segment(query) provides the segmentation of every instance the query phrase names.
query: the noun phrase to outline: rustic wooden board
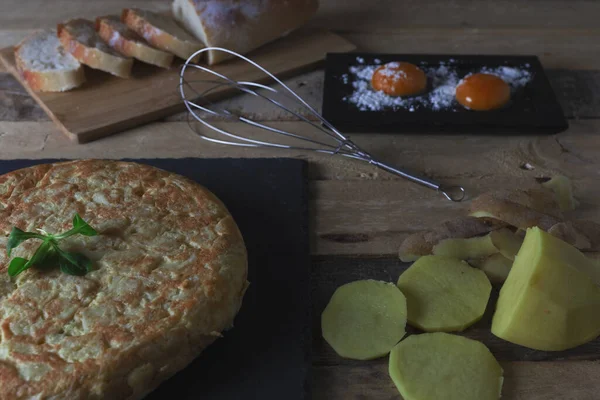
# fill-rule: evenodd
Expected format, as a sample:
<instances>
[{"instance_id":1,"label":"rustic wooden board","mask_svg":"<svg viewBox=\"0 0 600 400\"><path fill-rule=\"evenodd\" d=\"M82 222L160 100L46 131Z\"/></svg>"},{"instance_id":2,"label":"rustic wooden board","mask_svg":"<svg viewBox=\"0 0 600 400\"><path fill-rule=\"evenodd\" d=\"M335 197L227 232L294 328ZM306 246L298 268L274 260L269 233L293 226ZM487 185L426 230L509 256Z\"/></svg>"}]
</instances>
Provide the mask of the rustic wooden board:
<instances>
[{"instance_id":1,"label":"rustic wooden board","mask_svg":"<svg viewBox=\"0 0 600 400\"><path fill-rule=\"evenodd\" d=\"M571 118L600 118L600 70L580 70L546 69L547 76L566 117ZM0 72L0 121L48 121L48 117L20 83L9 73ZM219 101L216 105L225 109L238 110L251 119L266 121L277 121L294 120L296 117L283 110L273 107L265 107L265 101L248 94L244 94ZM288 86L319 111L321 107L323 93L320 89L323 85L324 73L321 69L300 74L284 80ZM167 121L187 121L187 112L182 112L168 117ZM299 106L291 108L296 112L302 115L310 117L306 108ZM208 119L213 120L220 119L207 113L199 113Z\"/></svg>"},{"instance_id":2,"label":"rustic wooden board","mask_svg":"<svg viewBox=\"0 0 600 400\"><path fill-rule=\"evenodd\" d=\"M87 82L80 88L62 93L35 93L26 87L28 91L55 122L72 139L80 143L88 142L145 123L182 111L185 107L181 100L178 86L180 69L176 67L166 70L136 62L131 79L121 79L102 72L86 69ZM355 48L352 44L339 36L326 31L300 31L263 47L252 53L250 57L277 76L288 76L313 66L324 58L327 52L346 52ZM233 60L214 67L215 71L236 80L257 81L265 81L268 77L255 68L240 60ZM14 63L13 51L11 47L0 50L0 59L11 74L20 79ZM222 98L235 91L223 86L206 96L210 100ZM198 70L190 69L186 76L187 81L207 79L207 75ZM200 92L215 85L208 83L195 83L193 88Z\"/></svg>"},{"instance_id":3,"label":"rustic wooden board","mask_svg":"<svg viewBox=\"0 0 600 400\"><path fill-rule=\"evenodd\" d=\"M471 193L530 184L537 177L560 172L574 179L576 195L583 202L577 216L598 221L600 146L600 32L597 19L600 3L588 0L553 0L525 2L514 0L424 0L417 2L386 0L321 0L320 12L308 25L335 31L365 51L386 52L504 54L537 54L541 59L566 115L573 118L568 131L552 137L493 137L460 135L450 139L431 134L390 136L353 134L351 138L373 154L396 165L403 165L437 178L466 185ZM394 280L403 267L394 256L400 242L411 232L437 224L441 218L451 218L457 209L426 189L417 187L362 163L322 155L260 149L245 149L207 144L192 133L185 122L154 123L81 146L58 134L55 125L41 118L41 111L12 77L0 77L0 159L56 157L80 158L163 157L297 157L309 160L311 229L315 302L323 305L334 288L346 280L373 277ZM600 361L593 357L595 342L557 361L547 354L521 352L511 346L498 354L505 372L503 400L598 400ZM386 360L346 364L318 342L314 343L313 399L397 400L401 398L388 376ZM11 45L35 28L53 26L57 21L79 15L91 17L127 6L168 9L167 0L105 0L97 3L78 0L55 0L46 12L37 12L46 0L4 0L0 21L0 47ZM322 75L318 71L286 81L314 106L320 104ZM268 113L248 96L240 96L225 103L265 122L284 119L282 114ZM304 133L303 127L288 123L277 123L280 127ZM498 343L482 334L481 339L498 350ZM182 113L168 119L185 121ZM533 166L533 170L521 169L526 162Z\"/></svg>"},{"instance_id":4,"label":"rustic wooden board","mask_svg":"<svg viewBox=\"0 0 600 400\"><path fill-rule=\"evenodd\" d=\"M504 383L502 391L502 400L597 400L599 387L597 383L597 377L600 373L600 363L585 361L527 362L514 361L500 363L504 370ZM322 400L341 399L346 400L402 400L388 374L388 363L376 363L366 362L360 365L313 366L313 400Z\"/></svg>"},{"instance_id":5,"label":"rustic wooden board","mask_svg":"<svg viewBox=\"0 0 600 400\"><path fill-rule=\"evenodd\" d=\"M176 157L296 157L310 160L309 174L311 181L311 229L312 253L318 255L395 255L402 240L415 231L429 228L464 211L468 204L449 203L436 193L358 161L306 152L238 148L208 143L196 136L185 122L154 123L83 146L77 145L56 132L52 122L0 122L0 159L11 159L15 153L24 158L62 157L71 158ZM572 120L570 129L562 134L550 136L527 136L423 135L411 134L396 136L369 134L352 134L352 139L367 151L387 162L412 169L444 182L464 184L471 198L487 190L538 185L535 178L563 174L569 176L575 185L575 195L582 202L575 214L578 218L587 218L600 222L598 207L600 188L598 184L598 166L600 162L600 120ZM311 129L307 124L295 122L269 122L274 127L308 135ZM227 129L244 134L249 128L243 124L229 123Z\"/></svg>"},{"instance_id":6,"label":"rustic wooden board","mask_svg":"<svg viewBox=\"0 0 600 400\"><path fill-rule=\"evenodd\" d=\"M600 11L600 3L592 0L555 0L533 1L505 0L428 0L412 1L384 0L367 1L363 0L320 0L320 10L313 22L330 29L361 32L388 31L406 28L419 29L423 27L435 27L496 28L530 30L538 28L569 29L598 29L597 15ZM90 18L110 13L116 13L124 7L139 7L156 10L168 10L170 1L164 0L110 0L94 1L72 0L52 0L52 9L44 8L48 0L2 0L3 9L0 15L0 26L5 30L45 27L54 25L59 21L78 16Z\"/></svg>"}]
</instances>

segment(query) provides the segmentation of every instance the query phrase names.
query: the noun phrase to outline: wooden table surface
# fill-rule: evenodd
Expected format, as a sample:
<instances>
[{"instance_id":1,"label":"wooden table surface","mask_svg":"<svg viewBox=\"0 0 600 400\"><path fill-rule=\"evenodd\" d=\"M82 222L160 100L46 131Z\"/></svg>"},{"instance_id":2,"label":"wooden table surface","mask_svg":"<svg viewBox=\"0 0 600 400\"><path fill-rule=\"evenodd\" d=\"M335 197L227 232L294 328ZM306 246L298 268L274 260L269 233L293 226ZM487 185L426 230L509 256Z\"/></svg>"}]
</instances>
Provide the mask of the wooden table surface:
<instances>
[{"instance_id":1,"label":"wooden table surface","mask_svg":"<svg viewBox=\"0 0 600 400\"><path fill-rule=\"evenodd\" d=\"M310 25L332 29L355 43L361 51L386 52L505 54L534 54L540 57L571 126L568 131L552 136L508 136L412 134L399 135L353 134L355 142L387 162L419 171L444 182L465 185L471 198L486 190L537 185L536 179L561 173L572 178L581 206L576 215L600 221L600 95L600 2L585 0L522 1L518 0L368 0L322 0L321 10ZM356 279L371 278L395 281L406 265L399 262L396 255L399 244L408 234L434 225L465 209L468 203L455 204L444 200L438 194L356 162L319 155L239 149L208 144L194 135L181 115L82 146L67 141L13 78L0 69L0 159L61 157L68 158L177 157L271 157L284 155L309 159L310 169L314 333L313 390L315 399L400 399L387 373L387 358L364 363L339 359L320 337L320 313L337 286ZM600 399L600 340L562 353L548 353L529 350L503 342L490 334L488 317L464 334L482 340L495 354L505 370L504 399ZM51 5L43 0L3 0L0 16L0 46L12 45L34 28L52 26L59 20L75 16L92 16L114 12L125 6L168 9L167 0L110 0L90 2L82 0L54 0ZM306 125L288 121L278 112L263 112L258 104L243 96L226 103L290 130L306 132ZM320 106L323 74L320 70L289 79L288 83L315 106Z\"/></svg>"}]
</instances>

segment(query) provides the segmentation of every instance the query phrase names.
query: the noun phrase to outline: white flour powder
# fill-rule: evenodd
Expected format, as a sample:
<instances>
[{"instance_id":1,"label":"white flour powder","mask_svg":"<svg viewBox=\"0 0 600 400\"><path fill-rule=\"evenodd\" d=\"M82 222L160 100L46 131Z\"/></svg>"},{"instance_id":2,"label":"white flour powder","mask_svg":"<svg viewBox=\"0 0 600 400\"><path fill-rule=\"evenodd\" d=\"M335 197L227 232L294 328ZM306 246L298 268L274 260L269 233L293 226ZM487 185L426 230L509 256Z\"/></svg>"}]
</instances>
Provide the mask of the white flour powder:
<instances>
[{"instance_id":1,"label":"white flour powder","mask_svg":"<svg viewBox=\"0 0 600 400\"><path fill-rule=\"evenodd\" d=\"M398 97L390 96L381 91L374 91L371 85L371 79L374 72L382 62L378 59L374 60L375 65L366 65L363 58L357 57L358 66L350 66L348 74L342 74L341 79L344 84L351 84L354 90L349 96L343 98L343 100L355 105L360 111L380 111L386 109L403 109L413 112L419 109L428 109L436 111L445 110L456 111L455 94L456 88L460 81L458 74L454 66L455 60L451 59L447 66L443 63L436 67L430 67L420 66L427 75L430 87L426 93L413 97ZM500 77L510 85L512 90L527 84L533 75L526 68L530 66L525 64L524 69L510 67L482 68L479 72L493 74Z\"/></svg>"}]
</instances>

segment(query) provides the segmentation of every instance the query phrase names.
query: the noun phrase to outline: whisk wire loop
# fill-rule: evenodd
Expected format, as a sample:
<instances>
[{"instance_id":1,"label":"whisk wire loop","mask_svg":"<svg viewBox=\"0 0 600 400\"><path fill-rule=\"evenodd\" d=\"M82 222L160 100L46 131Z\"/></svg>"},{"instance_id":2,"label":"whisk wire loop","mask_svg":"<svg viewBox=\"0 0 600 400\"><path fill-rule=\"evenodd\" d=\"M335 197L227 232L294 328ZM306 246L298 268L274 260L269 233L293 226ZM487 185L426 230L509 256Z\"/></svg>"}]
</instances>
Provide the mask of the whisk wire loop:
<instances>
[{"instance_id":1,"label":"whisk wire loop","mask_svg":"<svg viewBox=\"0 0 600 400\"><path fill-rule=\"evenodd\" d=\"M341 133L300 96L279 79L259 64L244 56L227 49L216 47L207 47L196 52L186 60L181 69L179 85L180 94L188 113L188 122L194 131L203 139L218 144L257 148L262 147L315 152L324 154L337 155L365 162L378 168L439 192L447 199L453 201L462 201L465 197L465 189L460 186L445 186L434 181L394 167L377 160ZM223 108L218 108L207 99L208 94L224 87L234 89L238 91L261 99L299 120L306 123L333 143L274 127ZM251 81L236 81L210 68L191 62L207 51L219 51L227 53L246 62L263 73L284 90L279 90L274 87ZM261 140L233 133L210 122L196 111L223 118L227 121L241 122L253 128L272 134L279 135L290 140L307 143L315 147L288 144L272 141ZM190 116L214 132L224 136L224 140L209 136L195 130L191 124ZM189 67L210 75L218 80L201 79L192 81L186 80L186 71ZM287 106L275 96L301 105L318 122ZM210 84L211 86L200 92L193 87L192 83ZM190 99L186 93L186 88L195 95Z\"/></svg>"}]
</instances>

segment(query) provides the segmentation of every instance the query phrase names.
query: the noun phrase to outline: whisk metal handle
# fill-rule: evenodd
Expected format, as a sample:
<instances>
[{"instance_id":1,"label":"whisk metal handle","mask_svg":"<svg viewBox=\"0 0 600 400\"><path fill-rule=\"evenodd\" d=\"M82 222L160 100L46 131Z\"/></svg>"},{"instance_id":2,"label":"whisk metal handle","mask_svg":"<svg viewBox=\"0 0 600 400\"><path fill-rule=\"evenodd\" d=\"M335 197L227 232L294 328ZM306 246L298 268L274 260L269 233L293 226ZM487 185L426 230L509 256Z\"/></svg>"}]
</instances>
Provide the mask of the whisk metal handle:
<instances>
[{"instance_id":1,"label":"whisk metal handle","mask_svg":"<svg viewBox=\"0 0 600 400\"><path fill-rule=\"evenodd\" d=\"M400 170L384 163L374 160L370 160L369 163L379 168L388 172L404 178L421 185L437 191L444 195L449 200L455 202L459 202L463 200L465 196L465 189L461 186L450 186L442 185L434 181L415 175L404 170Z\"/></svg>"}]
</instances>

